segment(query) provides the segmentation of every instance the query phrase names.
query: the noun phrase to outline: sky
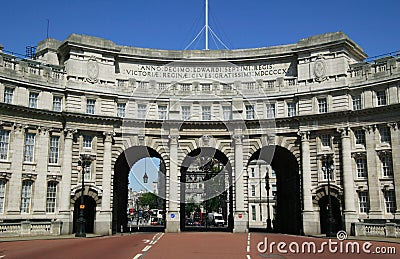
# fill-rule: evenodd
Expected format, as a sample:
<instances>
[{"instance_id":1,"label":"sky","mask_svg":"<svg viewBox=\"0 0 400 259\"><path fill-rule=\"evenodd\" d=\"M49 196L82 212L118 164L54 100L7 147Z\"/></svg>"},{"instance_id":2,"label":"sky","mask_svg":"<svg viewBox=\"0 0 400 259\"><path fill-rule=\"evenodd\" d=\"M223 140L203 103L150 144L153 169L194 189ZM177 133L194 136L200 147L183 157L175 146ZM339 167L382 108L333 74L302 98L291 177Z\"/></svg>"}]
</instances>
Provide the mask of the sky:
<instances>
[{"instance_id":1,"label":"sky","mask_svg":"<svg viewBox=\"0 0 400 259\"><path fill-rule=\"evenodd\" d=\"M158 181L158 175L160 160L157 158L143 158L135 163L132 167L130 171L129 178L129 186L132 190L136 191L145 190L152 192L153 190L153 181ZM143 182L143 178L145 170L148 177L148 182L147 184Z\"/></svg>"},{"instance_id":2,"label":"sky","mask_svg":"<svg viewBox=\"0 0 400 259\"><path fill-rule=\"evenodd\" d=\"M142 0L108 1L104 0L88 1L77 0L61 1L40 0L32 1L24 0L12 1L6 0L1 2L0 44L8 51L25 54L25 46L34 46L47 37L47 25L49 20L48 36L63 41L72 33L83 34L105 38L121 45L161 49L205 49L204 34L200 35L197 41L189 45L205 25L205 0ZM361 1L343 0L288 0L284 1L270 0L209 0L209 21L211 29L229 49L256 48L296 43L301 39L315 35L330 32L343 31L365 51L369 57L373 57L400 50L400 20L398 14L400 7L400 0L365 0ZM214 37L209 36L209 49L223 49L223 44L214 44Z\"/></svg>"}]
</instances>

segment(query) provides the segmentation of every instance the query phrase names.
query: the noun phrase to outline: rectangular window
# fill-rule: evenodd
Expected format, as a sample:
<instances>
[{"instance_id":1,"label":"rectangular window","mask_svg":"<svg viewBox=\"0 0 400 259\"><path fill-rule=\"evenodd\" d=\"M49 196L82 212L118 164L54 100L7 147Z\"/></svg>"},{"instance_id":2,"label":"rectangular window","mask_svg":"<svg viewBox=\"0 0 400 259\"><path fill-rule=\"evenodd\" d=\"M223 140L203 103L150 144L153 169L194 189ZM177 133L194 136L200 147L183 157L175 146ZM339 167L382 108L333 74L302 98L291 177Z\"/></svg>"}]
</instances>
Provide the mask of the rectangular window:
<instances>
[{"instance_id":1,"label":"rectangular window","mask_svg":"<svg viewBox=\"0 0 400 259\"><path fill-rule=\"evenodd\" d=\"M277 188L276 184L272 184L271 187L272 195L275 200L276 198L277 192Z\"/></svg>"},{"instance_id":2,"label":"rectangular window","mask_svg":"<svg viewBox=\"0 0 400 259\"><path fill-rule=\"evenodd\" d=\"M327 111L327 99L325 98L319 98L318 101L318 112L321 113L326 113Z\"/></svg>"},{"instance_id":3,"label":"rectangular window","mask_svg":"<svg viewBox=\"0 0 400 259\"><path fill-rule=\"evenodd\" d=\"M190 91L191 84L181 84L181 91Z\"/></svg>"},{"instance_id":4,"label":"rectangular window","mask_svg":"<svg viewBox=\"0 0 400 259\"><path fill-rule=\"evenodd\" d=\"M11 104L13 103L13 98L14 88L6 87L5 86L4 95L4 103Z\"/></svg>"},{"instance_id":5,"label":"rectangular window","mask_svg":"<svg viewBox=\"0 0 400 259\"><path fill-rule=\"evenodd\" d=\"M202 106L202 120L211 120L211 107L209 106Z\"/></svg>"},{"instance_id":6,"label":"rectangular window","mask_svg":"<svg viewBox=\"0 0 400 259\"><path fill-rule=\"evenodd\" d=\"M396 209L396 205L395 194L394 190L386 190L388 191L384 191L384 195L386 210L387 213L395 213Z\"/></svg>"},{"instance_id":7,"label":"rectangular window","mask_svg":"<svg viewBox=\"0 0 400 259\"><path fill-rule=\"evenodd\" d=\"M47 193L46 208L46 212L49 213L55 213L56 203L57 187L57 183L55 182L48 182L47 189Z\"/></svg>"},{"instance_id":8,"label":"rectangular window","mask_svg":"<svg viewBox=\"0 0 400 259\"><path fill-rule=\"evenodd\" d=\"M182 120L190 120L191 115L190 112L190 106L182 106L181 109Z\"/></svg>"},{"instance_id":9,"label":"rectangular window","mask_svg":"<svg viewBox=\"0 0 400 259\"><path fill-rule=\"evenodd\" d=\"M0 160L7 160L8 158L9 141L10 131L4 130L0 130Z\"/></svg>"},{"instance_id":10,"label":"rectangular window","mask_svg":"<svg viewBox=\"0 0 400 259\"><path fill-rule=\"evenodd\" d=\"M355 96L352 96L352 104L353 110L361 110L361 96L359 95Z\"/></svg>"},{"instance_id":11,"label":"rectangular window","mask_svg":"<svg viewBox=\"0 0 400 259\"><path fill-rule=\"evenodd\" d=\"M320 138L321 142L321 146L327 148L327 147L331 147L331 138L329 134L322 134Z\"/></svg>"},{"instance_id":12,"label":"rectangular window","mask_svg":"<svg viewBox=\"0 0 400 259\"><path fill-rule=\"evenodd\" d=\"M223 120L231 120L232 118L232 110L231 106L224 106L222 107L223 111Z\"/></svg>"},{"instance_id":13,"label":"rectangular window","mask_svg":"<svg viewBox=\"0 0 400 259\"><path fill-rule=\"evenodd\" d=\"M211 84L201 84L201 90L204 91L211 91Z\"/></svg>"},{"instance_id":14,"label":"rectangular window","mask_svg":"<svg viewBox=\"0 0 400 259\"><path fill-rule=\"evenodd\" d=\"M51 136L50 139L49 160L49 163L54 164L58 164L59 154L59 136Z\"/></svg>"},{"instance_id":15,"label":"rectangular window","mask_svg":"<svg viewBox=\"0 0 400 259\"><path fill-rule=\"evenodd\" d=\"M24 161L27 162L33 162L34 158L34 152L35 138L35 134L33 133L26 133L25 136L24 155Z\"/></svg>"},{"instance_id":16,"label":"rectangular window","mask_svg":"<svg viewBox=\"0 0 400 259\"><path fill-rule=\"evenodd\" d=\"M360 213L368 213L369 211L369 199L368 192L366 191L361 191L358 193L359 199L359 205Z\"/></svg>"},{"instance_id":17,"label":"rectangular window","mask_svg":"<svg viewBox=\"0 0 400 259\"><path fill-rule=\"evenodd\" d=\"M164 120L168 119L167 118L167 106L165 105L159 105L158 108L158 115L159 119Z\"/></svg>"},{"instance_id":18,"label":"rectangular window","mask_svg":"<svg viewBox=\"0 0 400 259\"><path fill-rule=\"evenodd\" d=\"M366 178L367 176L367 162L365 158L366 157L357 157L356 160L356 166L357 176L360 178Z\"/></svg>"},{"instance_id":19,"label":"rectangular window","mask_svg":"<svg viewBox=\"0 0 400 259\"><path fill-rule=\"evenodd\" d=\"M254 113L254 106L252 105L246 105L246 119L250 120L255 118Z\"/></svg>"},{"instance_id":20,"label":"rectangular window","mask_svg":"<svg viewBox=\"0 0 400 259\"><path fill-rule=\"evenodd\" d=\"M251 168L251 176L254 177L255 177L255 172L254 168Z\"/></svg>"},{"instance_id":21,"label":"rectangular window","mask_svg":"<svg viewBox=\"0 0 400 259\"><path fill-rule=\"evenodd\" d=\"M89 114L95 114L95 104L96 100L92 99L88 99L87 102L86 109L86 113Z\"/></svg>"},{"instance_id":22,"label":"rectangular window","mask_svg":"<svg viewBox=\"0 0 400 259\"><path fill-rule=\"evenodd\" d=\"M83 148L91 149L92 147L92 143L93 137L88 135L84 135L83 138Z\"/></svg>"},{"instance_id":23,"label":"rectangular window","mask_svg":"<svg viewBox=\"0 0 400 259\"><path fill-rule=\"evenodd\" d=\"M276 114L275 107L275 103L270 103L272 104L267 104L266 107L267 117L268 119L272 119L275 118Z\"/></svg>"},{"instance_id":24,"label":"rectangular window","mask_svg":"<svg viewBox=\"0 0 400 259\"><path fill-rule=\"evenodd\" d=\"M29 95L29 108L38 108L38 98L39 94L35 92L30 92Z\"/></svg>"},{"instance_id":25,"label":"rectangular window","mask_svg":"<svg viewBox=\"0 0 400 259\"><path fill-rule=\"evenodd\" d=\"M145 119L146 117L147 109L147 105L145 104L138 104L138 118L141 119Z\"/></svg>"},{"instance_id":26,"label":"rectangular window","mask_svg":"<svg viewBox=\"0 0 400 259\"><path fill-rule=\"evenodd\" d=\"M117 117L123 118L124 116L125 118L125 110L126 104L124 103L117 103Z\"/></svg>"},{"instance_id":27,"label":"rectangular window","mask_svg":"<svg viewBox=\"0 0 400 259\"><path fill-rule=\"evenodd\" d=\"M87 167L85 171L84 176L85 181L90 181L91 179L92 172L93 168L93 163L94 165L93 161L90 165L90 166Z\"/></svg>"},{"instance_id":28,"label":"rectangular window","mask_svg":"<svg viewBox=\"0 0 400 259\"><path fill-rule=\"evenodd\" d=\"M53 96L53 111L60 112L62 111L62 97L58 96Z\"/></svg>"},{"instance_id":29,"label":"rectangular window","mask_svg":"<svg viewBox=\"0 0 400 259\"><path fill-rule=\"evenodd\" d=\"M376 92L377 98L377 105L379 106L383 106L387 104L386 99L386 91L384 90L382 91L378 91Z\"/></svg>"},{"instance_id":30,"label":"rectangular window","mask_svg":"<svg viewBox=\"0 0 400 259\"><path fill-rule=\"evenodd\" d=\"M32 181L26 180L25 179L22 183L21 198L21 213L29 213L30 211L30 207L32 188Z\"/></svg>"},{"instance_id":31,"label":"rectangular window","mask_svg":"<svg viewBox=\"0 0 400 259\"><path fill-rule=\"evenodd\" d=\"M287 102L288 116L288 117L292 117L296 116L296 102L289 102L288 104Z\"/></svg>"},{"instance_id":32,"label":"rectangular window","mask_svg":"<svg viewBox=\"0 0 400 259\"><path fill-rule=\"evenodd\" d=\"M355 143L355 144L360 145L365 145L365 131L361 129L358 129L354 131Z\"/></svg>"},{"instance_id":33,"label":"rectangular window","mask_svg":"<svg viewBox=\"0 0 400 259\"><path fill-rule=\"evenodd\" d=\"M384 177L389 177L393 176L392 159L391 155L385 155L381 157L382 169L382 173Z\"/></svg>"},{"instance_id":34,"label":"rectangular window","mask_svg":"<svg viewBox=\"0 0 400 259\"><path fill-rule=\"evenodd\" d=\"M267 81L267 85L270 89L271 88L275 86L275 81Z\"/></svg>"},{"instance_id":35,"label":"rectangular window","mask_svg":"<svg viewBox=\"0 0 400 259\"><path fill-rule=\"evenodd\" d=\"M0 213L4 213L5 194L6 186L6 181L2 179L0 179Z\"/></svg>"},{"instance_id":36,"label":"rectangular window","mask_svg":"<svg viewBox=\"0 0 400 259\"><path fill-rule=\"evenodd\" d=\"M256 219L256 206L254 205L251 206L252 210L252 220L255 221Z\"/></svg>"},{"instance_id":37,"label":"rectangular window","mask_svg":"<svg viewBox=\"0 0 400 259\"><path fill-rule=\"evenodd\" d=\"M379 130L380 138L380 142L383 143L390 143L391 141L390 131L389 127L380 127Z\"/></svg>"},{"instance_id":38,"label":"rectangular window","mask_svg":"<svg viewBox=\"0 0 400 259\"><path fill-rule=\"evenodd\" d=\"M251 196L255 196L256 194L256 186L255 185L251 185Z\"/></svg>"}]
</instances>

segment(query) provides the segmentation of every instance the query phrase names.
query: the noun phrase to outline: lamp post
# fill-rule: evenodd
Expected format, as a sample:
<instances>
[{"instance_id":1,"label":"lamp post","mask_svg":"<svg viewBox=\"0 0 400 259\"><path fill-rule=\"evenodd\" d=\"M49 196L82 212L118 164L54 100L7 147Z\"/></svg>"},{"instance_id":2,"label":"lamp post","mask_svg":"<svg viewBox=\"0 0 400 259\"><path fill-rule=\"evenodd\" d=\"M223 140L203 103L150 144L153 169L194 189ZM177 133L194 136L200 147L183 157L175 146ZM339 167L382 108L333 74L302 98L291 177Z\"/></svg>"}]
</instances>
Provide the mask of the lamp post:
<instances>
[{"instance_id":1,"label":"lamp post","mask_svg":"<svg viewBox=\"0 0 400 259\"><path fill-rule=\"evenodd\" d=\"M81 196L80 203L79 212L79 216L77 221L78 229L77 227L77 232L75 233L75 237L86 237L85 229L84 208L85 210L84 197L84 176L86 172L87 174L90 167L91 162L95 159L93 155L85 154L81 154L79 159L78 162L77 170L82 172L81 178L82 178Z\"/></svg>"},{"instance_id":2,"label":"lamp post","mask_svg":"<svg viewBox=\"0 0 400 259\"><path fill-rule=\"evenodd\" d=\"M335 221L333 217L332 208L331 194L331 190L330 181L331 175L334 169L333 159L329 156L324 156L322 161L323 165L322 166L322 170L327 174L328 186L328 212L327 227L326 236L329 237L334 237L335 235L334 231L333 230L333 226Z\"/></svg>"},{"instance_id":3,"label":"lamp post","mask_svg":"<svg viewBox=\"0 0 400 259\"><path fill-rule=\"evenodd\" d=\"M272 228L270 214L270 205L269 194L270 186L269 179L270 181L269 175L269 171L267 166L265 180L266 185L265 186L265 187L267 194L267 232L272 232L273 229Z\"/></svg>"}]
</instances>

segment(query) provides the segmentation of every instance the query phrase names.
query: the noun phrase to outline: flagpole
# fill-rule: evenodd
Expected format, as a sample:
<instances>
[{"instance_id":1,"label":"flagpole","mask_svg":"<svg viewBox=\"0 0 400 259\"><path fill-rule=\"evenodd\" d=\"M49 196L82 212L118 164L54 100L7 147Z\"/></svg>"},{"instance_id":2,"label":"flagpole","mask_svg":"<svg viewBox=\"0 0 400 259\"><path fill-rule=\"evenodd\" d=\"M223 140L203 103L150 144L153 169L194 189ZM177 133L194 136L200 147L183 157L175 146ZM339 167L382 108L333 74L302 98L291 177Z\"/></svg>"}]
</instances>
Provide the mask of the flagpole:
<instances>
[{"instance_id":1,"label":"flagpole","mask_svg":"<svg viewBox=\"0 0 400 259\"><path fill-rule=\"evenodd\" d=\"M205 48L206 50L210 49L208 47L208 36L209 32L208 17L208 0L206 0L205 7L205 30L206 28L205 33Z\"/></svg>"}]
</instances>

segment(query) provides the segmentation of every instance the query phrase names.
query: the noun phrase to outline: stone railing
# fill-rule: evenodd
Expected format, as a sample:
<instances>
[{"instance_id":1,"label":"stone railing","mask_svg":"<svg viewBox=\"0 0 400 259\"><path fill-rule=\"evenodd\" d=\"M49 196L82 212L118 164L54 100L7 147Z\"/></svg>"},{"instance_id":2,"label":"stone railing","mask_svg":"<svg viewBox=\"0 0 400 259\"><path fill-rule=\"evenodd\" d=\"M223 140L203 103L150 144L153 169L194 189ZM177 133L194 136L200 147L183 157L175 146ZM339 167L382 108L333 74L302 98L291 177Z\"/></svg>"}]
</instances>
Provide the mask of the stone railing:
<instances>
[{"instance_id":1,"label":"stone railing","mask_svg":"<svg viewBox=\"0 0 400 259\"><path fill-rule=\"evenodd\" d=\"M42 222L38 222L22 221L24 222L10 223L0 223L0 237L23 236L32 236L53 235L61 235L62 221Z\"/></svg>"},{"instance_id":2,"label":"stone railing","mask_svg":"<svg viewBox=\"0 0 400 259\"><path fill-rule=\"evenodd\" d=\"M385 237L389 237L400 238L400 225L396 224L397 223L387 223L383 224L375 223L377 224L371 223L355 223L355 236L364 236Z\"/></svg>"}]
</instances>

